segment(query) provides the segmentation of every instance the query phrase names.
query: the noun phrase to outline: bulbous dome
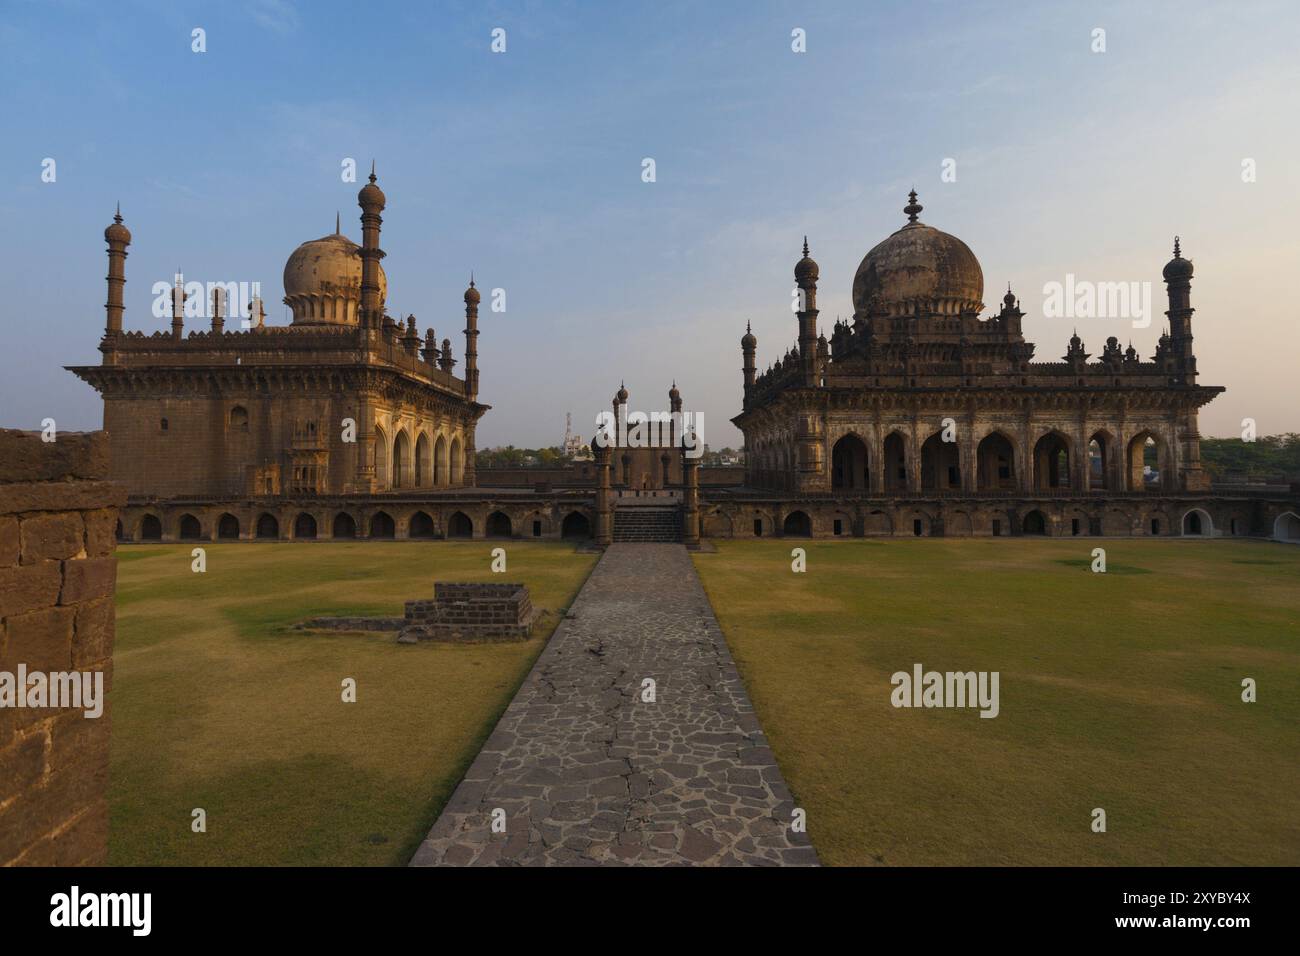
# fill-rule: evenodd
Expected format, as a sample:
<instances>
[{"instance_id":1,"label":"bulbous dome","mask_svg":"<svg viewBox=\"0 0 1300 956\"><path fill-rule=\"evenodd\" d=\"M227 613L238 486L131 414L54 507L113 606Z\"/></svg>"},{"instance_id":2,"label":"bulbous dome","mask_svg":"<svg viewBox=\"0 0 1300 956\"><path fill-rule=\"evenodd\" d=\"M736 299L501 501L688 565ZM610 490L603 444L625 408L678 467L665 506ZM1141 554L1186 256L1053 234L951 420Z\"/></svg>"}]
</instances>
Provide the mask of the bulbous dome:
<instances>
[{"instance_id":1,"label":"bulbous dome","mask_svg":"<svg viewBox=\"0 0 1300 956\"><path fill-rule=\"evenodd\" d=\"M915 193L906 209L910 222L870 250L862 261L855 275L853 289L854 314L865 318L868 314L907 315L917 312L950 315L982 310L983 276L979 262L966 244L957 238L918 221L916 215L923 208L915 201Z\"/></svg>"},{"instance_id":2,"label":"bulbous dome","mask_svg":"<svg viewBox=\"0 0 1300 956\"><path fill-rule=\"evenodd\" d=\"M1190 279L1193 274L1193 267L1190 261L1181 257L1180 243L1179 238L1175 236L1174 257L1165 266L1163 270L1163 276L1166 281L1178 279Z\"/></svg>"},{"instance_id":3,"label":"bulbous dome","mask_svg":"<svg viewBox=\"0 0 1300 956\"><path fill-rule=\"evenodd\" d=\"M129 244L132 238L129 229L123 225L123 220L119 209L114 217L114 221L105 230L104 234L106 242L119 242L123 244Z\"/></svg>"},{"instance_id":4,"label":"bulbous dome","mask_svg":"<svg viewBox=\"0 0 1300 956\"><path fill-rule=\"evenodd\" d=\"M284 300L292 310L294 324L355 324L361 294L362 262L359 246L340 232L301 244L287 260L283 274ZM379 265L378 274L381 306L386 301L387 281L383 266Z\"/></svg>"}]
</instances>

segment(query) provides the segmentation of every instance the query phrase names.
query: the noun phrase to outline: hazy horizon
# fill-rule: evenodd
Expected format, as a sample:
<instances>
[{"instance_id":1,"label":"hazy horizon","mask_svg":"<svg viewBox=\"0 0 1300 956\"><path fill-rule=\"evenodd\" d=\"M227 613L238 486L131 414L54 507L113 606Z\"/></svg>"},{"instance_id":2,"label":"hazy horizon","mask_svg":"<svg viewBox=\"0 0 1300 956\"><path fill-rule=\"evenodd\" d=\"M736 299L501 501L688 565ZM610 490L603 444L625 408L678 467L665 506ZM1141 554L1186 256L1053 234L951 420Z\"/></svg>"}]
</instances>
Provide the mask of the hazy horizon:
<instances>
[{"instance_id":1,"label":"hazy horizon","mask_svg":"<svg viewBox=\"0 0 1300 956\"><path fill-rule=\"evenodd\" d=\"M480 400L494 407L479 424L478 447L559 445L567 411L585 436L623 381L634 409L664 409L674 379L713 448L740 447L741 336L751 321L762 370L793 344L792 273L805 234L820 265L820 330L851 314L852 276L865 252L903 224L907 190L916 185L926 223L964 239L984 267L986 317L1012 283L1037 361L1059 361L1076 326L1094 360L1111 334L1149 360L1166 319L1162 272L1176 233L1197 271L1191 288L1199 382L1228 388L1200 413L1203 436L1237 436L1249 416L1261 435L1300 430L1293 366L1300 344L1290 284L1299 256L1298 8L1284 3L1057 6L988 4L650 4L614 9L580 3L444 4L432 9L263 0L241 3L9 4L0 22L6 146L0 155L7 346L0 354L0 425L34 429L51 416L63 430L101 427L100 397L61 366L99 363L107 262L103 234L118 201L133 238L127 265L125 329L152 332L170 324L151 315L152 285L181 269L190 281L260 281L270 324L289 322L280 287L284 261L301 242L333 232L337 210L345 234L360 241L356 193L373 158L388 201L382 233L390 312L435 328L463 361L463 291L472 269L483 295L479 330ZM1155 320L1047 318L1045 285L1078 281L1151 283ZM506 30L506 53L491 52L493 28ZM358 162L358 183L339 176L345 158ZM806 30L807 53L791 51L793 29ZM193 28L206 31L206 53L191 52ZM506 312L490 310L494 288L506 290ZM643 158L655 159L656 182L642 182ZM56 160L57 180L42 182L45 159ZM1095 29L1105 29L1105 53L1093 52ZM956 181L944 181L945 160L955 160Z\"/></svg>"}]
</instances>

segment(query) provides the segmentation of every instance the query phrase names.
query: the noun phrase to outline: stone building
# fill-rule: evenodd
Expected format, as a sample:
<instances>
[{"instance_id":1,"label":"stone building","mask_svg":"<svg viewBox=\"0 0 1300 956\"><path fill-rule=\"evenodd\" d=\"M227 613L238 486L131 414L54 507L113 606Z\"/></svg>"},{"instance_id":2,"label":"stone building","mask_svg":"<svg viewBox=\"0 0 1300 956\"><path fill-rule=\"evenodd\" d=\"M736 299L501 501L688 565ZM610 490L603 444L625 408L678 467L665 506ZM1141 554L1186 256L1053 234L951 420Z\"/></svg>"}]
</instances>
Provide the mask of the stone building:
<instances>
[{"instance_id":1,"label":"stone building","mask_svg":"<svg viewBox=\"0 0 1300 956\"><path fill-rule=\"evenodd\" d=\"M1092 534L1247 533L1268 517L1251 515L1252 504L1209 503L1209 480L1200 463L1197 411L1224 389L1198 384L1190 299L1192 267L1175 240L1173 257L1164 268L1169 324L1149 361L1111 337L1096 358L1075 331L1060 361L1033 361L1034 347L1022 334L1023 311L1009 288L997 312L982 318L984 285L980 263L963 241L919 221L922 209L913 190L906 208L907 224L866 253L853 279L853 321L835 323L828 336L818 330L818 266L805 246L794 270L798 293L797 344L761 374L756 367L757 339L748 328L743 338L743 410L733 421L746 437L746 493L721 496L703 515L705 534Z\"/></svg>"},{"instance_id":2,"label":"stone building","mask_svg":"<svg viewBox=\"0 0 1300 956\"><path fill-rule=\"evenodd\" d=\"M301 244L288 259L284 271L284 300L293 313L291 325L267 326L255 299L248 328L227 328L228 289L212 289L209 328L184 332L185 293L173 292L171 332L123 331L123 296L127 250L132 238L119 212L105 232L109 259L107 321L100 347L102 364L69 369L104 395L104 429L111 435L113 478L126 486L132 498L366 495L397 489L453 489L475 485L475 425L489 407L478 402L477 317L480 295L472 280L465 294L465 350L463 374L457 378L450 338L438 343L433 328L418 332L415 315L398 322L386 313L387 278L381 266L380 231L386 200L373 172L359 194L363 240L359 247L340 232Z\"/></svg>"}]
</instances>

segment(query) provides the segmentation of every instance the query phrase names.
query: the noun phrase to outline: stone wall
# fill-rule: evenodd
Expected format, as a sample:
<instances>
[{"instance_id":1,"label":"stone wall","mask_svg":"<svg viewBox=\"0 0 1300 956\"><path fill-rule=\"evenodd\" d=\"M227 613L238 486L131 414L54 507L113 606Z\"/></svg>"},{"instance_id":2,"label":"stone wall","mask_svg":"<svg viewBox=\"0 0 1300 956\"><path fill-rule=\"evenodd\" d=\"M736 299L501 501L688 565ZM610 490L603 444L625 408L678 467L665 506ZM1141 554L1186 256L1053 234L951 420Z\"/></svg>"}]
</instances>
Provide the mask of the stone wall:
<instances>
[{"instance_id":1,"label":"stone wall","mask_svg":"<svg viewBox=\"0 0 1300 956\"><path fill-rule=\"evenodd\" d=\"M499 638L524 640L530 635L535 613L525 584L445 583L435 583L435 596L432 600L424 599L409 601L405 603L405 626L401 636L408 642L413 639L454 641Z\"/></svg>"},{"instance_id":2,"label":"stone wall","mask_svg":"<svg viewBox=\"0 0 1300 956\"><path fill-rule=\"evenodd\" d=\"M115 528L119 508L125 503L125 489L109 482L108 442L104 432L59 434L53 443L42 442L39 434L0 429L0 681L6 680L12 698L21 665L29 673L102 673L105 694L110 687L114 638ZM57 865L104 864L107 850L107 785L110 721L106 701L100 717L85 717L85 708L18 707L4 697L0 684L0 865Z\"/></svg>"}]
</instances>

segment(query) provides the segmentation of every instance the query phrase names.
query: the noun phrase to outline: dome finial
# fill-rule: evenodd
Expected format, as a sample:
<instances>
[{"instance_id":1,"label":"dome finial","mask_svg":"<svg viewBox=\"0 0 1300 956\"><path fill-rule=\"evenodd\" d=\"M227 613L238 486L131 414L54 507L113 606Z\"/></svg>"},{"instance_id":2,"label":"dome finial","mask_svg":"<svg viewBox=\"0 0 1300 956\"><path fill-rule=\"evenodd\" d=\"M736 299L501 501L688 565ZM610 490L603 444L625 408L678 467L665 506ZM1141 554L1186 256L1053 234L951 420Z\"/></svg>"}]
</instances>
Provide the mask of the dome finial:
<instances>
[{"instance_id":1,"label":"dome finial","mask_svg":"<svg viewBox=\"0 0 1300 956\"><path fill-rule=\"evenodd\" d=\"M918 214L923 210L923 206L917 202L917 193L914 186L909 193L909 203L903 210L908 216L909 223L914 223L918 221Z\"/></svg>"},{"instance_id":2,"label":"dome finial","mask_svg":"<svg viewBox=\"0 0 1300 956\"><path fill-rule=\"evenodd\" d=\"M376 160L372 159L372 168L369 177L369 183L376 183L375 165L375 161Z\"/></svg>"},{"instance_id":3,"label":"dome finial","mask_svg":"<svg viewBox=\"0 0 1300 956\"><path fill-rule=\"evenodd\" d=\"M336 228L335 235L341 235L341 219L339 211L336 210Z\"/></svg>"},{"instance_id":4,"label":"dome finial","mask_svg":"<svg viewBox=\"0 0 1300 956\"><path fill-rule=\"evenodd\" d=\"M802 253L804 258L808 258L810 254L807 237L806 235L804 236Z\"/></svg>"},{"instance_id":5,"label":"dome finial","mask_svg":"<svg viewBox=\"0 0 1300 956\"><path fill-rule=\"evenodd\" d=\"M118 201L116 205L116 210L114 218L115 222L120 224L123 220L120 210L120 201Z\"/></svg>"},{"instance_id":6,"label":"dome finial","mask_svg":"<svg viewBox=\"0 0 1300 956\"><path fill-rule=\"evenodd\" d=\"M1181 258L1180 245L1180 237L1176 235L1175 237L1173 254L1175 258Z\"/></svg>"},{"instance_id":7,"label":"dome finial","mask_svg":"<svg viewBox=\"0 0 1300 956\"><path fill-rule=\"evenodd\" d=\"M473 270L471 270L470 288L475 288L474 275Z\"/></svg>"}]
</instances>

